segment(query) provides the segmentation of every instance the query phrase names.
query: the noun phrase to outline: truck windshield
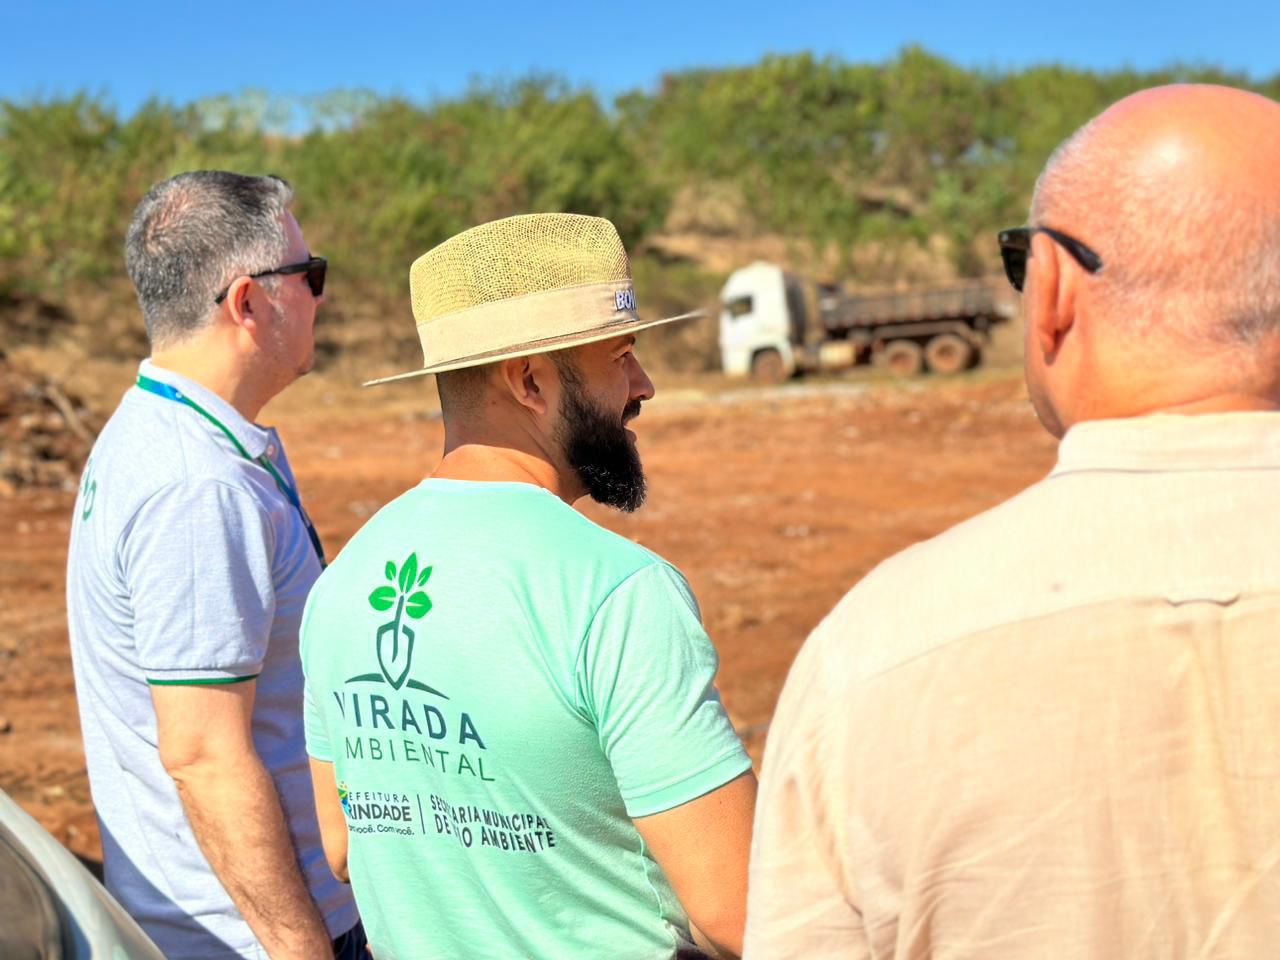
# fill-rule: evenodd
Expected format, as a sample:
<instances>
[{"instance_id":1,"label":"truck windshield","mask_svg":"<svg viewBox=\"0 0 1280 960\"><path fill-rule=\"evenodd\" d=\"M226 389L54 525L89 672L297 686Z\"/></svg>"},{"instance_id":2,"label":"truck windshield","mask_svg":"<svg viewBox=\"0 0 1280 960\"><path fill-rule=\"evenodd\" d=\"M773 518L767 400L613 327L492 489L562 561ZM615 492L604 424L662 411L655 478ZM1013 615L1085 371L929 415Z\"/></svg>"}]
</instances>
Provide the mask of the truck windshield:
<instances>
[{"instance_id":1,"label":"truck windshield","mask_svg":"<svg viewBox=\"0 0 1280 960\"><path fill-rule=\"evenodd\" d=\"M732 317L737 318L750 314L753 310L753 298L749 295L738 297L725 301L724 305L726 309Z\"/></svg>"}]
</instances>

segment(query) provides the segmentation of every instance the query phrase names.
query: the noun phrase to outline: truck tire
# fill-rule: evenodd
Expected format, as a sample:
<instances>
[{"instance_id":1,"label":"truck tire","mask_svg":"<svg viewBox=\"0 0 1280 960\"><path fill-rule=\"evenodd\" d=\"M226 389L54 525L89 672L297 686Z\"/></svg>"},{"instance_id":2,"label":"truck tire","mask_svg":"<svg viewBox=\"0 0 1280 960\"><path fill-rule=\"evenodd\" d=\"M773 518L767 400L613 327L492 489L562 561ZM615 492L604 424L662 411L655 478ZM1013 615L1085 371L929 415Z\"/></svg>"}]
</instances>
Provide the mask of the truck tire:
<instances>
[{"instance_id":1,"label":"truck tire","mask_svg":"<svg viewBox=\"0 0 1280 960\"><path fill-rule=\"evenodd\" d=\"M924 362L922 349L918 343L910 340L899 339L891 341L885 345L879 357L880 364L894 375L904 377L918 374L923 370Z\"/></svg>"},{"instance_id":2,"label":"truck tire","mask_svg":"<svg viewBox=\"0 0 1280 960\"><path fill-rule=\"evenodd\" d=\"M944 333L932 337L925 346L924 355L930 370L941 375L952 375L969 368L974 352L973 347L968 341L956 334Z\"/></svg>"},{"instance_id":3,"label":"truck tire","mask_svg":"<svg viewBox=\"0 0 1280 960\"><path fill-rule=\"evenodd\" d=\"M751 361L751 375L752 379L763 383L776 384L784 382L788 377L784 361L779 351L770 348L761 350L754 354Z\"/></svg>"}]
</instances>

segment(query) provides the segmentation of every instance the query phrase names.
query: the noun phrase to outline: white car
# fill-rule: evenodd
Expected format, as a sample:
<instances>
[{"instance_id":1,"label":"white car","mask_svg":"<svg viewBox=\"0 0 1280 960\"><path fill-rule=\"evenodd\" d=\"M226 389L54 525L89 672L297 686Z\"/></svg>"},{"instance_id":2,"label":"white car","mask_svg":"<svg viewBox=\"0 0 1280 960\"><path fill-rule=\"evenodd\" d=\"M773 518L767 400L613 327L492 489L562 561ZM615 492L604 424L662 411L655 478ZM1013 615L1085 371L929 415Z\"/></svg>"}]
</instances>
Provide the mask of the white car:
<instances>
[{"instance_id":1,"label":"white car","mask_svg":"<svg viewBox=\"0 0 1280 960\"><path fill-rule=\"evenodd\" d=\"M6 794L0 790L0 957L4 960L164 960L163 954L85 867Z\"/></svg>"}]
</instances>

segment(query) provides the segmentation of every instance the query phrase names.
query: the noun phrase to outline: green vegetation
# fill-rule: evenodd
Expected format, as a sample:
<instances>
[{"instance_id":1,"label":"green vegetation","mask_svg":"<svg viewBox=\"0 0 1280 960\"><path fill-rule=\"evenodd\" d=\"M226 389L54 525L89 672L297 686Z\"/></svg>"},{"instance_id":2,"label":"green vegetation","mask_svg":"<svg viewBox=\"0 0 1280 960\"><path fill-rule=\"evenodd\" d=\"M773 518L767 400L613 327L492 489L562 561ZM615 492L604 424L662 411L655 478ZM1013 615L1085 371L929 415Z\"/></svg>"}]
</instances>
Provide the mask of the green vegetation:
<instances>
[{"instance_id":1,"label":"green vegetation","mask_svg":"<svg viewBox=\"0 0 1280 960\"><path fill-rule=\"evenodd\" d=\"M1280 74L1262 83L1210 68L1171 68L1157 73L1091 72L1048 65L1019 71L966 70L915 47L887 63L859 64L802 55L770 57L751 67L681 72L664 77L655 92L633 92L606 106L592 93L541 76L506 85L478 86L461 98L423 104L347 90L299 105L252 93L179 106L154 101L127 118L95 96L21 103L0 101L0 322L10 332L37 329L25 317L73 318L86 348L136 352L138 326L122 263L123 238L130 211L151 183L185 169L212 167L283 174L297 190L297 212L313 248L331 258L331 315L358 323L333 325L329 349L372 343L374 323L387 350L414 349L404 290L409 262L435 243L474 223L518 212L565 209L614 219L630 249L640 251L677 214L685 233L775 235L812 257L846 266L870 249L881 259L880 279L892 278L897 253L926 245L960 274L990 271L990 232L1022 219L1035 176L1052 148L1088 117L1135 88L1177 80L1224 82L1280 97ZM640 253L635 266L645 311L705 305L718 280L690 262ZM698 206L707 197L729 198L713 216Z\"/></svg>"},{"instance_id":2,"label":"green vegetation","mask_svg":"<svg viewBox=\"0 0 1280 960\"><path fill-rule=\"evenodd\" d=\"M804 55L775 57L745 68L692 71L667 77L657 95L633 94L619 99L620 114L665 184L727 184L738 190L750 226L848 252L868 243L889 249L942 236L959 272L976 275L990 269L990 232L1023 219L1034 180L1055 145L1110 103L1138 89L1171 82L1212 82L1254 88L1273 97L1280 95L1280 74L1260 86L1243 76L1208 68L1173 68L1155 73L1097 73L1048 65L1015 72L968 71L913 46L886 64L856 64ZM983 240L978 257L971 241L977 235Z\"/></svg>"}]
</instances>

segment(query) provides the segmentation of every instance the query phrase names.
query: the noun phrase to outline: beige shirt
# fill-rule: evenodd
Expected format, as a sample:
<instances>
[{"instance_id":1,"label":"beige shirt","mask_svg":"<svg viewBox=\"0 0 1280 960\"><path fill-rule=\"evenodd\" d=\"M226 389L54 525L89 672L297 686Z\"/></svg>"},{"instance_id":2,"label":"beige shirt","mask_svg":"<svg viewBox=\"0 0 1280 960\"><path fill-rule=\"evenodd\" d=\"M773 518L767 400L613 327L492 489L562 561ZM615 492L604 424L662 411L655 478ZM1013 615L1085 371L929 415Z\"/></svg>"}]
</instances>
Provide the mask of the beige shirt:
<instances>
[{"instance_id":1,"label":"beige shirt","mask_svg":"<svg viewBox=\"0 0 1280 960\"><path fill-rule=\"evenodd\" d=\"M789 676L767 743L751 870L746 957L1005 958L1280 957L1280 413L1244 413L1092 422L1070 430L1051 476L1006 503L884 563L850 592L808 640Z\"/></svg>"}]
</instances>

